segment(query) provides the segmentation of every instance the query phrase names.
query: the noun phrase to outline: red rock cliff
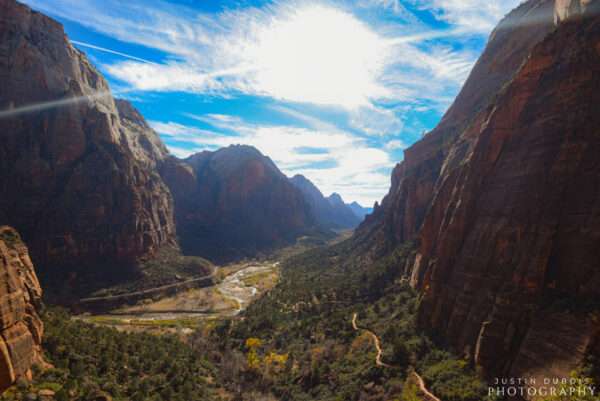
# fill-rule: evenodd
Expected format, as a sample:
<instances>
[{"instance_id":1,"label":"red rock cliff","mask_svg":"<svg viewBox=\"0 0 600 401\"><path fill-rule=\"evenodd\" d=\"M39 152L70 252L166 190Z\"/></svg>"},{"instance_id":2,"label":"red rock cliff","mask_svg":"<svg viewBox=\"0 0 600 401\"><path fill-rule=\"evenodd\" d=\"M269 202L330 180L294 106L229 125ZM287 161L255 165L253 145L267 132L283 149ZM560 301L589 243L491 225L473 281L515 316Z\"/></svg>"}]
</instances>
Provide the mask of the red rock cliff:
<instances>
[{"instance_id":1,"label":"red rock cliff","mask_svg":"<svg viewBox=\"0 0 600 401\"><path fill-rule=\"evenodd\" d=\"M21 378L30 378L32 364L43 364L42 356L40 347L43 330L43 325L37 313L37 309L40 303L42 292L26 247L15 230L6 226L0 226L0 393Z\"/></svg>"},{"instance_id":2,"label":"red rock cliff","mask_svg":"<svg viewBox=\"0 0 600 401\"><path fill-rule=\"evenodd\" d=\"M41 273L55 267L125 264L175 239L171 195L155 168L157 161L167 155L164 146L138 113L126 102L115 102L105 81L83 54L70 45L60 24L12 0L0 0L0 110L6 111L0 119L0 220L17 228L30 248L33 258ZM47 107L49 102L55 102L53 107Z\"/></svg>"},{"instance_id":3,"label":"red rock cliff","mask_svg":"<svg viewBox=\"0 0 600 401\"><path fill-rule=\"evenodd\" d=\"M405 160L394 170L391 190L379 209L361 226L358 235L373 242L371 253L384 252L405 241L416 241L418 250L414 264L406 271L424 295L419 314L420 325L433 331L479 366L488 377L496 375L520 377L567 376L599 342L600 274L598 269L600 236L600 116L596 110L600 100L600 16L595 12L599 2L589 2L573 17L554 27L555 1L530 0L509 14L494 32L485 51L460 94L438 127L405 152Z\"/></svg>"},{"instance_id":4,"label":"red rock cliff","mask_svg":"<svg viewBox=\"0 0 600 401\"><path fill-rule=\"evenodd\" d=\"M403 242L415 240L436 191L436 187L441 171L451 152L461 154L465 149L453 146L463 132L475 119L479 112L487 107L493 100L495 95L515 74L533 47L554 28L553 21L554 4L552 0L530 0L520 6L503 19L493 33L483 54L474 67L468 79L455 101L438 126L421 140L405 151L404 160L393 171L390 191L378 209L366 219L357 232L360 237L369 239L374 245L375 254L384 252Z\"/></svg>"},{"instance_id":5,"label":"red rock cliff","mask_svg":"<svg viewBox=\"0 0 600 401\"><path fill-rule=\"evenodd\" d=\"M600 117L597 112L600 93L600 17L563 24L533 49L525 64L492 104L460 138L467 148L459 167L445 169L437 187L437 193L421 230L421 245L415 271L425 295L421 310L421 322L444 335L454 347L468 355L489 374L509 373L518 377L540 374L566 375L580 363L600 332L595 316L600 306L600 273L598 269L600 234Z\"/></svg>"}]
</instances>

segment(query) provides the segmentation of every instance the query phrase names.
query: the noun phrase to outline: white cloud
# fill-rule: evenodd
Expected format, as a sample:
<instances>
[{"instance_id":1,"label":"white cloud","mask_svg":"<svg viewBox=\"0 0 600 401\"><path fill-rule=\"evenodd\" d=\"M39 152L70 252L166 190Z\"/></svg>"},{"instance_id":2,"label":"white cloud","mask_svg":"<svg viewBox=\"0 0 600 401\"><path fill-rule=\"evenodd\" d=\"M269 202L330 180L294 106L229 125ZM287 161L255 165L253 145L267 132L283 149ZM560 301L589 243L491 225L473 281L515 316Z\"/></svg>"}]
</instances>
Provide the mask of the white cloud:
<instances>
[{"instance_id":1,"label":"white cloud","mask_svg":"<svg viewBox=\"0 0 600 401\"><path fill-rule=\"evenodd\" d=\"M385 144L385 149L389 150L393 150L404 149L408 148L408 145L401 140L391 140Z\"/></svg>"},{"instance_id":2,"label":"white cloud","mask_svg":"<svg viewBox=\"0 0 600 401\"><path fill-rule=\"evenodd\" d=\"M524 0L488 0L484 1L478 0L411 0L412 3L423 9L430 9L440 19L466 30L485 33L489 33L503 16L520 4Z\"/></svg>"},{"instance_id":3,"label":"white cloud","mask_svg":"<svg viewBox=\"0 0 600 401\"><path fill-rule=\"evenodd\" d=\"M418 52L411 52L405 49L405 53L412 53L410 59L414 64L414 66L420 65L429 70L433 77L439 80L450 81L458 85L464 82L476 61L476 55L465 52L457 52L445 47L433 47L428 53Z\"/></svg>"},{"instance_id":4,"label":"white cloud","mask_svg":"<svg viewBox=\"0 0 600 401\"><path fill-rule=\"evenodd\" d=\"M187 58L185 63L173 62L160 66L154 66L141 63L125 62L107 67L109 73L141 90L181 90L195 92L209 92L220 89L267 96L288 101L333 105L351 108L368 104L371 98L381 97L387 91L377 83L377 77L383 66L386 50L383 39L350 14L333 8L312 5L300 8L290 7L280 7L268 18L257 12L225 14L221 19L235 24L237 28L227 29L225 34L215 33L212 46L206 49L207 59Z\"/></svg>"},{"instance_id":5,"label":"white cloud","mask_svg":"<svg viewBox=\"0 0 600 401\"><path fill-rule=\"evenodd\" d=\"M395 14L412 17L412 16L401 3L400 0L359 0L359 6L364 7L379 7L383 8L387 10L391 10Z\"/></svg>"},{"instance_id":6,"label":"white cloud","mask_svg":"<svg viewBox=\"0 0 600 401\"><path fill-rule=\"evenodd\" d=\"M393 164L387 151L367 145L366 140L340 130L325 131L287 126L270 126L249 124L236 117L225 115L203 115L194 117L198 120L211 125L222 133L207 131L171 122L151 122L152 127L169 141L169 150L178 157L186 157L193 153L203 150L214 150L218 148L235 144L242 144L254 146L270 158L289 176L296 174L303 174L313 181L324 193L338 192L347 200L356 200L368 205L383 197L389 184L389 172L384 170ZM180 146L176 142L182 142L195 145Z\"/></svg>"},{"instance_id":7,"label":"white cloud","mask_svg":"<svg viewBox=\"0 0 600 401\"><path fill-rule=\"evenodd\" d=\"M393 110L375 107L364 107L357 110L351 114L350 119L351 126L369 135L384 136L392 134L400 134L403 128L403 121L397 116Z\"/></svg>"},{"instance_id":8,"label":"white cloud","mask_svg":"<svg viewBox=\"0 0 600 401\"><path fill-rule=\"evenodd\" d=\"M397 73L407 64L421 73L413 75L423 82L450 79L454 85L460 84L465 75L466 64L460 64L464 55L449 49L432 54L415 46L418 42L440 36L456 35L458 31L433 31L423 33L423 24L397 0L363 0L353 7L341 2L282 0L261 8L247 7L207 15L182 6L170 7L157 1L150 4L136 0L125 3L109 0L101 2L90 0L55 0L51 5L41 0L26 0L35 7L77 22L123 41L135 43L161 50L168 54L161 66L128 60L104 67L110 74L136 89L150 91L181 91L228 96L236 92L270 97L287 101L340 106L353 110L373 106L373 100L407 100L416 93L408 87L387 87L391 71ZM358 17L364 6L384 8L402 16L402 35L369 25ZM458 10L454 0L447 9L439 8L437 0L419 1L420 7L428 7L446 18L451 18ZM488 10L489 6L481 5L480 9ZM459 68L458 73L449 67Z\"/></svg>"},{"instance_id":9,"label":"white cloud","mask_svg":"<svg viewBox=\"0 0 600 401\"><path fill-rule=\"evenodd\" d=\"M84 42L79 41L75 40L71 40L71 43L85 48L89 48L100 51L116 55L141 62L151 64L156 64L151 61L138 57L129 54L98 46Z\"/></svg>"},{"instance_id":10,"label":"white cloud","mask_svg":"<svg viewBox=\"0 0 600 401\"><path fill-rule=\"evenodd\" d=\"M173 122L167 122L167 123L156 121L151 121L150 123L155 130L165 136L173 138L181 141L186 140L190 140L194 141L197 137L207 136L209 137L217 135L214 132L184 125Z\"/></svg>"},{"instance_id":11,"label":"white cloud","mask_svg":"<svg viewBox=\"0 0 600 401\"><path fill-rule=\"evenodd\" d=\"M263 91L275 98L299 102L305 102L355 107L368 104L370 98L376 98L385 93L385 89L377 84L377 76L382 69L386 50L383 39L350 14L336 9L322 6L310 6L305 8L296 9L282 16L278 16L272 23L258 29L255 41L247 46L246 59L257 67L255 79L257 91Z\"/></svg>"}]
</instances>

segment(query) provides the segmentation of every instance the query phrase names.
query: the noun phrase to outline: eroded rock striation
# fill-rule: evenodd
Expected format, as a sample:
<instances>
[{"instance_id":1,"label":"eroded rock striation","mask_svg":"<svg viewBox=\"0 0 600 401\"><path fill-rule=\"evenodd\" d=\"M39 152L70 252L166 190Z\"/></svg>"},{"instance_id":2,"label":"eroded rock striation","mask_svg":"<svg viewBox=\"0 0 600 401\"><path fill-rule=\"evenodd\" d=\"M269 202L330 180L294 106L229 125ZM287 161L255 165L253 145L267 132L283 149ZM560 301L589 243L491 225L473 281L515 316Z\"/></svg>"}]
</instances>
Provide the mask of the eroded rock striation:
<instances>
[{"instance_id":1,"label":"eroded rock striation","mask_svg":"<svg viewBox=\"0 0 600 401\"><path fill-rule=\"evenodd\" d=\"M461 138L469 146L460 167L445 169L438 185L439 191L424 222L421 234L420 259L416 271L425 294L421 317L425 324L444 333L456 348L470 355L491 374L508 371L516 375L534 375L536 368L546 371L551 367L558 373L566 374L582 360L588 347L600 332L600 328L584 310L600 298L600 274L598 270L600 231L600 166L597 161L600 148L600 120L594 107L600 99L600 80L596 71L600 71L600 18L580 23L565 24L535 47L524 65L511 82L498 96L495 102ZM548 333L543 329L551 320L555 329ZM566 115L564 110L577 110L576 114Z\"/></svg>"},{"instance_id":2,"label":"eroded rock striation","mask_svg":"<svg viewBox=\"0 0 600 401\"><path fill-rule=\"evenodd\" d=\"M555 7L554 17L556 25L569 19L587 16L593 13L597 13L600 11L599 4L594 0L556 0Z\"/></svg>"},{"instance_id":3,"label":"eroded rock striation","mask_svg":"<svg viewBox=\"0 0 600 401\"><path fill-rule=\"evenodd\" d=\"M185 253L204 257L221 262L258 254L292 242L298 237L311 231L315 225L310 207L300 192L269 158L250 146L235 145L212 152L204 151L182 161L173 158L164 164L161 171L174 196L178 233L182 249Z\"/></svg>"},{"instance_id":4,"label":"eroded rock striation","mask_svg":"<svg viewBox=\"0 0 600 401\"><path fill-rule=\"evenodd\" d=\"M4 110L0 120L0 221L18 229L29 247L34 261L42 273L56 269L96 269L98 265L130 265L133 260L175 240L175 232L171 194L158 173L156 164L167 155L165 147L135 109L125 101L115 101L105 80L83 55L71 45L59 23L12 0L0 0L0 110Z\"/></svg>"},{"instance_id":5,"label":"eroded rock striation","mask_svg":"<svg viewBox=\"0 0 600 401\"><path fill-rule=\"evenodd\" d=\"M489 44L455 102L437 128L405 152L405 160L394 170L390 194L359 229L358 236L372 242L373 255L408 241L416 242L416 258L402 268L423 295L418 321L480 367L486 377L506 376L515 377L566 376L597 348L600 329L598 322L600 291L600 273L598 269L600 234L600 117L597 112L600 90L600 17L592 13L554 25L554 1L529 0L507 16L491 36ZM591 2L586 10L590 12L597 3Z\"/></svg>"},{"instance_id":6,"label":"eroded rock striation","mask_svg":"<svg viewBox=\"0 0 600 401\"><path fill-rule=\"evenodd\" d=\"M31 369L34 364L44 365L41 348L43 325L37 313L41 300L42 292L26 247L15 230L7 226L0 226L0 393L21 378L31 378Z\"/></svg>"},{"instance_id":7,"label":"eroded rock striation","mask_svg":"<svg viewBox=\"0 0 600 401\"><path fill-rule=\"evenodd\" d=\"M399 244L416 239L423 221L437 190L436 185L450 153L458 154L452 160L456 163L460 163L460 156L466 149L454 146L462 133L477 118L478 114L492 103L497 92L512 78L535 45L554 29L553 19L554 5L553 0L537 0L525 2L503 19L491 35L486 49L474 67L469 77L455 101L436 128L404 152L404 161L396 166L392 174L390 191L383 201L365 221L358 231L359 237L373 243L373 253L378 254L388 251Z\"/></svg>"}]
</instances>

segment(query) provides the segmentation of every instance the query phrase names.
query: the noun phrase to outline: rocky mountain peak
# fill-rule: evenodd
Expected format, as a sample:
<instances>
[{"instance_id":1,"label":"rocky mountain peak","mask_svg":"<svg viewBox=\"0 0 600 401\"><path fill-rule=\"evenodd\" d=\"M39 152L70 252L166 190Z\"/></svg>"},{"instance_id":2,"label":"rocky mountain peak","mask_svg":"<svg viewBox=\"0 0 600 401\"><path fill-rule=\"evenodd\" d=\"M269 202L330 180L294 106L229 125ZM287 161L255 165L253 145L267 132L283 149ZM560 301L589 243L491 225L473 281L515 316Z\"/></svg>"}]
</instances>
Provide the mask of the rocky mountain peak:
<instances>
[{"instance_id":1,"label":"rocky mountain peak","mask_svg":"<svg viewBox=\"0 0 600 401\"><path fill-rule=\"evenodd\" d=\"M598 326L584 308L597 300L600 277L597 268L600 222L598 173L597 154L600 144L597 133L600 122L593 106L599 103L600 81L594 72L600 65L600 18L593 9L599 2L532 0L523 3L499 24L460 93L438 126L406 151L404 159L393 171L391 191L358 230L358 238L374 243L367 255L377 257L413 241L417 242L417 256L404 267L406 276L424 294L419 313L421 325L441 335L459 354L468 356L489 377L564 377L582 361L598 338ZM577 23L553 24L556 14L561 21L583 12L592 17ZM578 110L576 115L565 115L563 110ZM568 298L569 308L560 303Z\"/></svg>"},{"instance_id":2,"label":"rocky mountain peak","mask_svg":"<svg viewBox=\"0 0 600 401\"><path fill-rule=\"evenodd\" d=\"M299 189L310 206L311 211L319 225L325 228L332 229L343 229L354 228L359 224L361 219L355 214L349 206L344 203L341 197L337 194L333 194L326 198L313 182L302 175L296 175L289 180L295 187Z\"/></svg>"},{"instance_id":3,"label":"rocky mountain peak","mask_svg":"<svg viewBox=\"0 0 600 401\"><path fill-rule=\"evenodd\" d=\"M341 196L337 193L332 193L328 198L329 202L333 204L334 205L345 204Z\"/></svg>"}]
</instances>

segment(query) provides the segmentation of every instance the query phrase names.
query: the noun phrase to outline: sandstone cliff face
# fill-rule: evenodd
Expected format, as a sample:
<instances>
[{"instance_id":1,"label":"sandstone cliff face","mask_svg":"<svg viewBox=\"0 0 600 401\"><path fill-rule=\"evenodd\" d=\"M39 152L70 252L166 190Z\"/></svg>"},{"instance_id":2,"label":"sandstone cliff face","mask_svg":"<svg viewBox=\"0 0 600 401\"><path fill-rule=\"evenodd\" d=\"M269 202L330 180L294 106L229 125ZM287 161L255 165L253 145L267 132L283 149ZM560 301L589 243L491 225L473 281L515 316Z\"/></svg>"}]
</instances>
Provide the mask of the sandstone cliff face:
<instances>
[{"instance_id":1,"label":"sandstone cliff face","mask_svg":"<svg viewBox=\"0 0 600 401\"><path fill-rule=\"evenodd\" d=\"M555 24L558 24L564 21L592 13L598 13L598 4L593 0L556 0L555 7Z\"/></svg>"},{"instance_id":2,"label":"sandstone cliff face","mask_svg":"<svg viewBox=\"0 0 600 401\"><path fill-rule=\"evenodd\" d=\"M14 113L0 117L0 209L0 220L17 228L30 248L33 259L42 274L56 267L64 270L79 267L91 268L99 264L129 264L138 257L174 240L174 226L170 193L155 168L157 161L167 156L164 146L138 113L126 101L115 102L103 77L97 72L84 55L70 45L60 24L12 0L0 0L0 110L18 110L22 107L59 101L61 107L42 107L30 113Z\"/></svg>"},{"instance_id":3,"label":"sandstone cliff face","mask_svg":"<svg viewBox=\"0 0 600 401\"><path fill-rule=\"evenodd\" d=\"M43 325L37 313L37 309L40 305L42 292L26 247L15 230L6 226L0 226L0 393L21 378L30 378L32 364L44 364L40 347L43 333Z\"/></svg>"},{"instance_id":4,"label":"sandstone cliff face","mask_svg":"<svg viewBox=\"0 0 600 401\"><path fill-rule=\"evenodd\" d=\"M600 273L598 269L600 234L600 145L598 105L600 98L600 18L563 24L534 48L526 62L510 83L461 138L467 150L458 169L446 165L437 187L437 193L421 230L421 243L415 274L425 296L421 311L422 323L444 334L455 347L469 355L489 374L510 373L518 377L551 373L564 376L581 361L600 331L592 312L598 312L600 295Z\"/></svg>"},{"instance_id":5,"label":"sandstone cliff face","mask_svg":"<svg viewBox=\"0 0 600 401\"><path fill-rule=\"evenodd\" d=\"M220 262L258 254L289 243L312 229L315 223L308 205L301 194L278 169L272 161L253 148L246 146L231 146L214 152L203 152L192 156L184 161L172 159L163 166L161 171L174 196L178 233L182 249L185 253L204 257Z\"/></svg>"},{"instance_id":6,"label":"sandstone cliff face","mask_svg":"<svg viewBox=\"0 0 600 401\"><path fill-rule=\"evenodd\" d=\"M464 149L453 146L461 134L475 119L479 112L487 107L493 100L495 95L515 74L533 47L554 28L553 21L554 2L550 0L530 0L511 12L498 26L492 34L486 49L474 68L459 95L438 126L421 140L405 151L404 160L393 170L390 191L376 211L367 218L358 231L358 236L374 244L373 252L377 254L388 251L398 244L415 239L418 233L436 191L436 186L443 166L450 152L461 153Z\"/></svg>"},{"instance_id":7,"label":"sandstone cliff face","mask_svg":"<svg viewBox=\"0 0 600 401\"><path fill-rule=\"evenodd\" d=\"M411 276L411 283L425 294L419 312L420 325L433 331L480 367L487 377L499 375L515 377L566 376L591 352L598 352L600 281L598 268L600 235L600 146L598 105L600 90L600 17L596 12L599 2L577 2L577 13L559 17L560 25L554 27L554 15L575 2L530 0L508 15L493 33L488 46L452 107L435 130L405 152L405 160L394 169L390 193L360 228L357 236L372 242L371 254L383 253L403 242L416 241L418 250L414 261L400 267Z\"/></svg>"}]
</instances>

